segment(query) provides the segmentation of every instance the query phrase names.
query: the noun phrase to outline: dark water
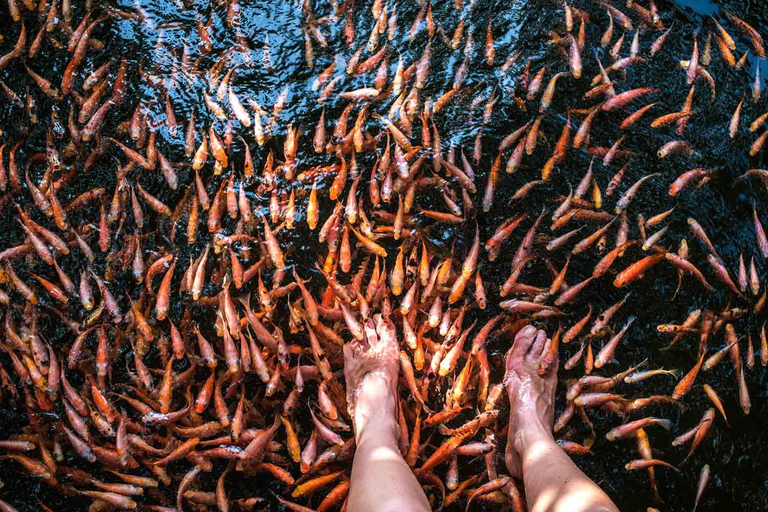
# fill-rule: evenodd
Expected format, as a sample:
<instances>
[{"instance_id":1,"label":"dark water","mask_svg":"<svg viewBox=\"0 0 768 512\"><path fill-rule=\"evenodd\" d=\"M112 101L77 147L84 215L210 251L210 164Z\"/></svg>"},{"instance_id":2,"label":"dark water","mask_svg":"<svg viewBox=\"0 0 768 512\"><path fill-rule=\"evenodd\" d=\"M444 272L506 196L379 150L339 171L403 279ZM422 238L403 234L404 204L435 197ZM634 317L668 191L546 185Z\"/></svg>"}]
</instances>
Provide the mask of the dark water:
<instances>
[{"instance_id":1,"label":"dark water","mask_svg":"<svg viewBox=\"0 0 768 512\"><path fill-rule=\"evenodd\" d=\"M329 164L328 155L316 156L311 149L311 136L321 111L310 88L313 78L337 57L349 58L351 52L342 42L343 21L322 26L330 46L316 49L314 69L305 64L301 14L296 2L240 2L239 28L227 27L225 8L200 0L181 10L175 1L116 1L115 7L133 12L140 6L148 22L112 19L93 34L106 44L105 50L86 60L91 67L124 55L131 60L128 99L112 114L103 134L113 136L117 123L128 119L140 99L159 121L165 114L161 95L137 77L139 63L172 86L171 97L177 119L186 121L194 109L198 126L206 128L215 120L204 105L205 76L186 76L177 69L184 44L193 49L200 43L196 20L211 21L213 51L202 58L200 69L208 69L225 50L238 44L238 32L251 48L230 53L227 67L238 66L231 81L242 98L252 98L268 111L286 86L289 95L274 137L260 150L250 129L237 129L252 150L256 170L261 169L271 148L279 158L288 122L304 129L299 153L302 166ZM659 172L662 176L646 182L630 208L631 238L638 236L635 217L641 212L646 219L677 204L664 245L675 247L684 236L690 243L693 263L705 270L705 248L688 233L686 219L693 216L703 225L733 276L741 251L748 262L754 253L763 283L768 268L756 248L750 209L754 202L766 224L766 192L756 181L732 182L748 168L765 166L763 153L750 160L746 154L754 139L745 126L768 108L767 100L752 104L750 88L756 65L768 77L768 67L752 58L740 72L724 65L713 43L711 72L717 84L717 101L710 103L708 85L697 81L695 113L684 136L701 155L696 159L671 158L661 161L654 154L670 137L670 130L652 131L646 122L630 130L623 147L639 154L619 192L645 174ZM688 449L670 447L671 439L692 427L710 405L700 385L708 382L723 398L731 429L718 417L710 436L679 474L656 471L665 511L691 510L701 465L710 464L713 476L699 510L768 510L768 413L765 369L758 364L746 373L753 408L747 417L740 410L733 368L726 363L703 375L683 401L685 409L651 408L646 413L674 420L672 433L649 428L651 444L663 459L678 464ZM480 110L468 113L469 98L453 104L436 116L445 147L461 147L469 155L477 129L483 128L483 159L476 167L478 189L482 189L500 139L532 118L534 103L525 114L513 103L511 88L529 57L532 71L548 64L553 72L567 69L561 55L547 43L547 30L561 30L563 11L554 1L478 1L458 12L448 3L434 6L434 16L450 38L461 14L475 29L476 54L465 83L486 99L496 87L498 100L490 123L482 128ZM568 308L568 326L585 313L589 303L599 312L631 293L612 325L621 326L631 314L637 317L607 373L619 371L648 358L650 368L689 370L695 362L697 339L688 336L671 352L659 352L670 338L656 332L659 323L681 323L692 309L721 311L729 306L750 307L751 300L735 299L720 286L710 295L689 277L673 301L678 276L670 267L661 265L627 290L616 290L606 277ZM665 24L675 26L661 53L647 65L632 66L624 79L617 77L617 91L650 85L662 88L656 113L679 111L689 90L677 61L690 58L693 33L707 34L709 14L726 24L722 12L725 7L768 35L768 6L761 2L718 2L682 0L676 4L658 3ZM624 471L624 463L637 457L634 440L609 443L603 435L623 420L603 413L590 413L597 433L593 457L576 458L577 464L607 491L623 511L640 511L653 504L646 473ZM534 217L546 203L580 181L592 157L574 149L551 181L517 203L509 199L520 186L535 178L551 152L538 150L515 175L501 175L493 209L477 218L483 242L503 220L525 209ZM55 510L85 510L87 501L66 498L39 482L26 478L14 462L0 461L1 497L23 510L38 510L33 494ZM24 152L45 151L45 128L53 105L37 93L40 125L31 125L25 113L6 102L0 104L0 127L5 133L3 141L15 141L26 131L31 137ZM566 108L584 107L585 78L579 82L563 79L542 128L550 146L557 140ZM295 230L281 233L280 240L301 275L310 275L315 258L315 236L306 228L300 208ZM422 96L436 96L447 89L464 55L434 41L431 78ZM98 186L115 189L114 167L126 159L112 146L89 175L78 176L76 189L64 190L62 200L66 204L83 191ZM417 2L397 2L399 34L392 44L409 64L420 57L428 37L423 29L412 42L403 38L418 10ZM525 232L518 229L497 261L481 263L492 305L509 270L513 252ZM719 170L717 177L704 187L683 193L676 202L666 194L669 185L680 173L700 165ZM428 236L439 249L465 254L475 227L467 226L432 229ZM521 49L524 55L506 76L480 62L488 17L492 18L498 63ZM47 45L28 65L56 82L67 62L64 52ZM234 476L227 480L232 498L283 492L278 484ZM604 116L593 125L591 146L611 146L619 136L618 123L623 116ZM675 382L658 377L637 385L620 385L618 392L634 397L671 393ZM0 217L0 248L14 246L24 238L7 201ZM573 2L593 17L587 28L588 47L597 46L608 18L593 2ZM160 125L158 136L160 151L173 162L185 162L182 129L173 137ZM171 206L177 204L185 190L169 191L159 173L142 175L141 185ZM0 424L9 435L27 422L19 406L4 397ZM589 276L599 257L590 253L572 261L567 281L574 284ZM31 84L18 61L0 75L19 95ZM735 321L736 333L755 337L766 318L765 311ZM0 54L10 51L19 29L7 18L0 22ZM177 234L181 268L204 250L206 236L189 248ZM727 136L728 122L741 97L745 96L740 133L733 141ZM540 262L525 271L523 282L545 286L550 281ZM53 343L71 343L71 334L49 321L43 331ZM507 340L492 339L490 346L498 380ZM603 190L617 169L595 164L596 178ZM371 17L362 15L356 27L358 45L371 31ZM336 119L346 103L331 99L326 105L326 120ZM144 246L172 249L174 245L158 232ZM370 79L347 78L337 90L349 90L369 84ZM116 291L127 293L134 288L129 275L115 278ZM584 57L585 77L593 77L598 69L590 50ZM85 264L69 257L63 269L75 277ZM71 223L98 222L98 215L85 211L72 218ZM317 18L331 15L330 3L320 2L312 7ZM56 106L60 120L65 124L71 98ZM440 198L426 195L417 201L425 209L437 205ZM188 304L174 299L173 319L179 319ZM236 138L233 147L237 169L242 161L242 143ZM652 30L641 37L643 53L658 33ZM365 153L357 163L367 170L373 165L373 156ZM737 60L750 45L746 38L738 37ZM321 203L321 221L333 207L326 197ZM179 169L179 183L189 183L189 167ZM551 256L556 269L566 261L564 252ZM201 480L200 489L214 489L213 477ZM615 266L640 259L638 249ZM565 361L578 347L569 344L560 358ZM113 364L124 368L127 355L122 351ZM268 197L251 200L266 212ZM488 319L497 309L491 306L477 318ZM581 365L561 378L580 377ZM194 305L195 315L212 315L210 311ZM725 342L720 333L710 343L717 348ZM75 4L75 20L81 20L83 5ZM483 467L474 462L462 477ZM623 50L626 54L632 34L628 33ZM390 56L391 73L398 62ZM358 2L359 13L370 7ZM560 387L558 406L565 400Z\"/></svg>"}]
</instances>

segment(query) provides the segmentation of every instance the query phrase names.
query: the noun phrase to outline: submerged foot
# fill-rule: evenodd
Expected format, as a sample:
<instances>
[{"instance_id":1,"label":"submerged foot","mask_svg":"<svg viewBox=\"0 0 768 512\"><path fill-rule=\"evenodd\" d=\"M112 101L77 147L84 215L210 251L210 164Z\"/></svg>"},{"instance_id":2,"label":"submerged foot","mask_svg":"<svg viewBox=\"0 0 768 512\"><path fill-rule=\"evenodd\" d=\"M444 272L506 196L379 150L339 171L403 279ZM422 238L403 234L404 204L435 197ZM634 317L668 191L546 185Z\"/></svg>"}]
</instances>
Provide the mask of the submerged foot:
<instances>
[{"instance_id":1,"label":"submerged foot","mask_svg":"<svg viewBox=\"0 0 768 512\"><path fill-rule=\"evenodd\" d=\"M399 346L396 336L396 330L391 321L377 314L373 319L368 319L364 325L364 338L360 341L356 340L344 345L344 371L347 394L347 408L352 419L356 435L360 434L365 425L372 416L384 413L394 416L396 401L396 389L399 370Z\"/></svg>"},{"instance_id":2,"label":"submerged foot","mask_svg":"<svg viewBox=\"0 0 768 512\"><path fill-rule=\"evenodd\" d=\"M546 352L550 342L545 332L532 326L527 326L517 333L512 348L506 353L506 366L505 385L509 396L510 408L509 428L505 455L505 461L510 475L518 478L522 478L522 464L520 455L523 448L523 441L527 432L544 431L551 434L554 417L554 395L557 381L556 377L558 365L556 360L550 370L541 377L538 372L541 355Z\"/></svg>"}]
</instances>

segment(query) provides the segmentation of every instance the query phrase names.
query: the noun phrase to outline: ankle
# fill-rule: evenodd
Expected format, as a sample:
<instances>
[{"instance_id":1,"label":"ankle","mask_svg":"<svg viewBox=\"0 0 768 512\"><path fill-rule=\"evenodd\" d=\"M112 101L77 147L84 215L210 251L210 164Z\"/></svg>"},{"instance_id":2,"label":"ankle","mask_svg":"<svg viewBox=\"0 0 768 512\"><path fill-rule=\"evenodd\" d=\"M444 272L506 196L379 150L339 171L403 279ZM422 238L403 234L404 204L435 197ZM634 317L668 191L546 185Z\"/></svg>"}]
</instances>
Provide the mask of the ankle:
<instances>
[{"instance_id":1,"label":"ankle","mask_svg":"<svg viewBox=\"0 0 768 512\"><path fill-rule=\"evenodd\" d=\"M396 407L395 398L391 388L383 376L376 374L368 374L357 391L353 422L358 441L368 426L375 426L377 430L387 431L391 426L394 433L396 425L395 413Z\"/></svg>"},{"instance_id":2,"label":"ankle","mask_svg":"<svg viewBox=\"0 0 768 512\"><path fill-rule=\"evenodd\" d=\"M389 410L389 408L382 407L381 409L365 409L361 411L356 411L354 423L354 432L357 445L360 446L365 440L371 440L378 444L397 443L398 431L398 426L396 422L394 410Z\"/></svg>"},{"instance_id":3,"label":"ankle","mask_svg":"<svg viewBox=\"0 0 768 512\"><path fill-rule=\"evenodd\" d=\"M514 435L513 446L519 457L524 458L527 450L543 442L548 443L554 442L554 438L551 427L545 426L539 418L528 418L526 421L518 423L520 426Z\"/></svg>"}]
</instances>

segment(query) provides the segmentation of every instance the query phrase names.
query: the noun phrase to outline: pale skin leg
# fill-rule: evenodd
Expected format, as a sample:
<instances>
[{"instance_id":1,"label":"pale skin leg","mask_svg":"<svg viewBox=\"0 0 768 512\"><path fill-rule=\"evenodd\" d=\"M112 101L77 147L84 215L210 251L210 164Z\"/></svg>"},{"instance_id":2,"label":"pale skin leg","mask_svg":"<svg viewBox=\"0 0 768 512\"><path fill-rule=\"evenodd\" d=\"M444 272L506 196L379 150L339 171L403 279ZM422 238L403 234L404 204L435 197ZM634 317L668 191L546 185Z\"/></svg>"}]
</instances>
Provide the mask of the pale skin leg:
<instances>
[{"instance_id":1,"label":"pale skin leg","mask_svg":"<svg viewBox=\"0 0 768 512\"><path fill-rule=\"evenodd\" d=\"M353 420L357 445L353 466L347 507L350 512L384 511L429 511L430 506L421 487L401 455L397 441L396 403L395 394L398 375L398 347L394 325L377 315L374 321L368 320L365 326L366 336L363 342L351 342L344 349L348 407ZM579 470L555 442L552 433L557 361L549 373L541 378L537 372L539 359L549 343L544 332L528 326L518 334L506 358L507 374L505 380L511 407L508 437L505 459L510 475L523 479L530 512L617 512L618 508L600 488Z\"/></svg>"},{"instance_id":2,"label":"pale skin leg","mask_svg":"<svg viewBox=\"0 0 768 512\"><path fill-rule=\"evenodd\" d=\"M347 507L350 512L366 512L370 511L393 512L399 511L424 512L432 510L420 485L402 456L398 446L398 425L396 421L396 389L399 370L399 346L394 325L388 320L376 315L375 320L368 320L365 324L365 339L347 344L344 348L348 409L353 420L356 439L356 449L351 476Z\"/></svg>"},{"instance_id":3,"label":"pale skin leg","mask_svg":"<svg viewBox=\"0 0 768 512\"><path fill-rule=\"evenodd\" d=\"M510 421L505 459L509 473L514 476L523 478L528 508L532 512L617 512L618 508L598 486L578 469L565 452L556 444L552 433L557 361L547 375L541 376L537 374L541 354L546 352L550 342L543 331L537 331L533 326L527 326L517 334L513 345L506 357L507 374L505 380L510 402Z\"/></svg>"}]
</instances>

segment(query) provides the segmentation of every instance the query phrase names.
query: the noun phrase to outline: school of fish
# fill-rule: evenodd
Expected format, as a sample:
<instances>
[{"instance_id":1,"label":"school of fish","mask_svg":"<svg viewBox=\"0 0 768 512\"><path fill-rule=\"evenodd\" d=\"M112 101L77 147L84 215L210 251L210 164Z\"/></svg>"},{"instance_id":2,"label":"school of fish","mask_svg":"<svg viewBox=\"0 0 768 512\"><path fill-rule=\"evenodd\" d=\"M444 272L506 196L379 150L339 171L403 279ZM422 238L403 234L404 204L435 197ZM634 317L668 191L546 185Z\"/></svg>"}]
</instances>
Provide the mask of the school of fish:
<instances>
[{"instance_id":1,"label":"school of fish","mask_svg":"<svg viewBox=\"0 0 768 512\"><path fill-rule=\"evenodd\" d=\"M69 495L91 499L90 510L262 510L277 502L290 511L344 511L354 447L343 379L343 345L364 336L362 322L377 313L394 320L401 344L400 449L437 509L481 503L526 510L522 484L506 475L502 453L507 434L503 354L517 330L533 322L553 337L538 371L543 374L559 361L565 407L558 410L554 428L561 447L574 457L590 457L596 436L636 445L637 455L624 469L648 473L651 505L663 503L655 477L686 463L702 467L694 509L707 488L711 467L696 454L714 430L729 427L723 402L736 398L745 416L751 408L745 373L768 362L766 327L738 333L735 320L765 313L766 213L753 205L754 238L744 245L738 268L729 268L698 218L687 218L691 236L673 245L665 237L679 198L722 177L702 164L702 150L685 140L703 105L716 100L715 60L738 70L752 57L765 58L762 36L731 12L684 37L691 58L675 64L690 91L685 103L667 112L659 87L626 88L625 76L668 56L664 44L677 30L651 0L619 2L588 0L560 3L547 44L558 65L549 67L495 42L507 30L499 21L473 16L474 0L437 4L413 0L417 16L406 18L397 0L292 2L303 19L300 44L320 122L310 125L286 116L290 88L274 91L272 104L260 104L237 79L243 68L277 68L284 57L263 38L241 31L241 0L220 0L188 27L184 46L170 49L170 72L159 72L153 63L108 54L103 38L112 22L163 27L138 1L126 10L89 0L3 0L10 19L0 35L0 88L25 125L22 137L0 139L0 208L14 223L0 250L0 394L3 408L14 404L28 416L24 430L0 438L0 467L18 469ZM688 346L695 362L688 368L655 368L623 357L623 341L640 313L624 309L626 298L601 312L587 298L602 287L626 288L661 275L677 277L678 286L730 292L733 304L724 310L693 309L676 324L660 324L647 338L669 338L666 348L647 343L648 351ZM722 135L754 137L749 156L760 155L768 138L768 114L741 120L743 104L761 99L760 67ZM653 440L655 430L678 428L670 419L649 415L651 406L682 410L688 392L703 389L712 407L684 413L701 419L666 447ZM510 128L497 146L483 137L502 94L530 119ZM649 126L667 137L655 155L639 154L626 139L637 126ZM669 187L665 211L650 211L636 205L649 179ZM465 116L474 136L459 143L440 128L448 111ZM591 160L578 184L556 180L560 167L583 153ZM465 85L468 70L483 65L514 85ZM680 175L638 174L644 159L677 159ZM446 83L431 63L435 51L456 53L458 65ZM277 492L231 494L234 475L258 480ZM714 389L706 372L720 364L733 366L733 388ZM568 273L570 263L587 254L600 258L591 275L578 280ZM497 197L497 186L512 172L529 179L512 197ZM732 186L749 181L768 190L768 169L742 169ZM669 394L644 396L635 385L647 379L668 379ZM196 85L203 91L200 103L182 108L171 93ZM553 191L534 217L521 207L536 188ZM212 19L235 35L237 45L217 52ZM483 240L478 219L492 210L507 218ZM318 254L297 254L295 233L318 239ZM595 411L612 416L615 429L596 433L589 416ZM67 59L60 73L35 56L44 48ZM598 124L613 134L613 143L592 145L589 134ZM558 86L580 91L558 112ZM458 235L441 248L432 234L443 228ZM90 186L97 167L114 176ZM0 487L0 511L16 511ZM9 75L28 84L24 91L7 85ZM484 460L482 471L469 469L468 460ZM530 164L535 155L547 154L544 166ZM135 100L133 82L141 84L145 93ZM454 12L450 25L435 13ZM408 41L408 52L394 47L398 40ZM333 55L334 37L345 51ZM193 8L174 0L180 12Z\"/></svg>"}]
</instances>

